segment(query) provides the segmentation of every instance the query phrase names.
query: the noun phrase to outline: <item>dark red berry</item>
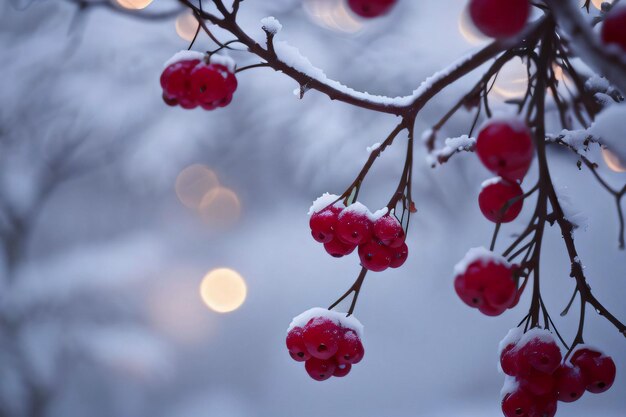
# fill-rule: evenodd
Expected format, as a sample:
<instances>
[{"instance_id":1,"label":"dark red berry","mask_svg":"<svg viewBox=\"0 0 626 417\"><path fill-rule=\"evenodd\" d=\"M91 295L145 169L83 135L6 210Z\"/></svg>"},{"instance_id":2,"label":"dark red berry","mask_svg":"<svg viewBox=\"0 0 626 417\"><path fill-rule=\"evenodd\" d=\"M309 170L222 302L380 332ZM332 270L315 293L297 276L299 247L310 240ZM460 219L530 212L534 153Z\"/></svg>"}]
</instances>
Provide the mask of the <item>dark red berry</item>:
<instances>
[{"instance_id":1,"label":"dark red berry","mask_svg":"<svg viewBox=\"0 0 626 417\"><path fill-rule=\"evenodd\" d=\"M555 417L557 410L557 396L553 393L540 397L536 397L535 404L532 416L535 417Z\"/></svg>"},{"instance_id":2,"label":"dark red berry","mask_svg":"<svg viewBox=\"0 0 626 417\"><path fill-rule=\"evenodd\" d=\"M587 384L581 369L577 366L563 363L555 373L556 390L558 395L558 400L564 402L572 402L577 400L584 394Z\"/></svg>"},{"instance_id":3,"label":"dark red berry","mask_svg":"<svg viewBox=\"0 0 626 417\"><path fill-rule=\"evenodd\" d=\"M553 376L533 369L529 373L519 377L519 381L520 385L523 389L536 396L543 396L553 392L555 385L555 381Z\"/></svg>"},{"instance_id":4,"label":"dark red berry","mask_svg":"<svg viewBox=\"0 0 626 417\"><path fill-rule=\"evenodd\" d=\"M408 246L404 243L398 248L388 248L391 254L391 258L390 267L393 268L399 268L404 264L408 257Z\"/></svg>"},{"instance_id":5,"label":"dark red berry","mask_svg":"<svg viewBox=\"0 0 626 417\"><path fill-rule=\"evenodd\" d=\"M523 390L518 388L517 390L505 396L502 402L502 412L507 417L537 417L533 414L535 402L534 397Z\"/></svg>"},{"instance_id":6,"label":"dark red berry","mask_svg":"<svg viewBox=\"0 0 626 417\"><path fill-rule=\"evenodd\" d=\"M508 308L515 298L515 294L516 290L512 274L512 267L505 263L498 262L491 260L484 260L480 259L473 262L468 266L463 274L458 275L455 279L455 289L460 298L469 306L477 308L484 314L490 316L496 316L501 314ZM495 301L495 305L490 303Z\"/></svg>"},{"instance_id":7,"label":"dark red berry","mask_svg":"<svg viewBox=\"0 0 626 417\"><path fill-rule=\"evenodd\" d=\"M331 206L311 215L309 224L310 226L312 235L315 240L321 243L325 243L329 242L333 239L338 216L341 211L341 208L335 206Z\"/></svg>"},{"instance_id":8,"label":"dark red berry","mask_svg":"<svg viewBox=\"0 0 626 417\"><path fill-rule=\"evenodd\" d=\"M193 68L201 61L197 60L186 60L174 63L168 66L162 73L160 81L165 95L170 99L176 99L180 101L184 99L189 99L191 90L190 73Z\"/></svg>"},{"instance_id":9,"label":"dark red berry","mask_svg":"<svg viewBox=\"0 0 626 417\"><path fill-rule=\"evenodd\" d=\"M592 393L601 393L610 389L614 382L616 375L616 367L612 358L592 349L579 349L572 357L571 362L580 367L587 382L586 390Z\"/></svg>"},{"instance_id":10,"label":"dark red berry","mask_svg":"<svg viewBox=\"0 0 626 417\"><path fill-rule=\"evenodd\" d=\"M162 96L164 102L169 106L173 106L171 107L178 105L178 101L176 98L172 98L168 97L164 92Z\"/></svg>"},{"instance_id":11,"label":"dark red berry","mask_svg":"<svg viewBox=\"0 0 626 417\"><path fill-rule=\"evenodd\" d=\"M320 359L313 357L305 362L305 368L307 372L311 378L317 381L323 381L328 379L333 376L336 369L336 364L332 359L328 360Z\"/></svg>"},{"instance_id":12,"label":"dark red berry","mask_svg":"<svg viewBox=\"0 0 626 417\"><path fill-rule=\"evenodd\" d=\"M372 237L372 223L365 210L361 210L351 209L351 206L341 212L338 218L336 230L336 236L345 243L349 244L360 245L369 242Z\"/></svg>"},{"instance_id":13,"label":"dark red berry","mask_svg":"<svg viewBox=\"0 0 626 417\"><path fill-rule=\"evenodd\" d=\"M497 38L504 38L513 36L519 33L525 26L530 14L530 4L529 0L470 0L469 7L470 16L477 28L484 34L490 37Z\"/></svg>"},{"instance_id":14,"label":"dark red berry","mask_svg":"<svg viewBox=\"0 0 626 417\"><path fill-rule=\"evenodd\" d=\"M404 231L399 221L393 215L386 215L373 222L373 233L375 237L387 246L398 241L399 239L404 237Z\"/></svg>"},{"instance_id":15,"label":"dark red berry","mask_svg":"<svg viewBox=\"0 0 626 417\"><path fill-rule=\"evenodd\" d=\"M380 272L385 270L390 266L392 259L392 253L386 246L381 243L373 241L360 245L358 251L362 266L367 269L374 272Z\"/></svg>"},{"instance_id":16,"label":"dark red berry","mask_svg":"<svg viewBox=\"0 0 626 417\"><path fill-rule=\"evenodd\" d=\"M311 356L305 346L303 339L303 329L300 327L295 327L289 331L286 340L286 344L289 352L292 358L298 362L302 362L308 360Z\"/></svg>"},{"instance_id":17,"label":"dark red berry","mask_svg":"<svg viewBox=\"0 0 626 417\"><path fill-rule=\"evenodd\" d=\"M529 365L541 372L548 374L554 373L561 363L562 357L560 349L554 340L543 335L532 338L520 348L520 352Z\"/></svg>"},{"instance_id":18,"label":"dark red berry","mask_svg":"<svg viewBox=\"0 0 626 417\"><path fill-rule=\"evenodd\" d=\"M505 273L503 269L502 277L490 283L484 290L484 296L486 303L493 307L506 309L510 307L515 300L517 292L517 288L512 275L509 269L502 266L506 271Z\"/></svg>"},{"instance_id":19,"label":"dark red berry","mask_svg":"<svg viewBox=\"0 0 626 417\"><path fill-rule=\"evenodd\" d=\"M613 44L619 46L626 53L626 6L618 7L613 8L605 17L601 32L602 41L606 44Z\"/></svg>"},{"instance_id":20,"label":"dark red berry","mask_svg":"<svg viewBox=\"0 0 626 417\"><path fill-rule=\"evenodd\" d=\"M306 325L302 333L303 342L307 350L312 357L325 360L333 357L338 349L338 343L342 333L341 329L336 323L329 319L324 317L317 317L310 320Z\"/></svg>"},{"instance_id":21,"label":"dark red berry","mask_svg":"<svg viewBox=\"0 0 626 417\"><path fill-rule=\"evenodd\" d=\"M527 173L534 155L534 148L530 132L525 124L519 120L499 121L491 122L481 129L477 139L476 151L481 161L487 169L499 176L513 182L520 181Z\"/></svg>"},{"instance_id":22,"label":"dark red berry","mask_svg":"<svg viewBox=\"0 0 626 417\"><path fill-rule=\"evenodd\" d=\"M502 369L504 373L510 376L516 376L518 373L518 364L520 357L519 352L516 348L516 344L508 344L502 351L500 357L500 364Z\"/></svg>"},{"instance_id":23,"label":"dark red berry","mask_svg":"<svg viewBox=\"0 0 626 417\"><path fill-rule=\"evenodd\" d=\"M523 205L523 192L518 183L511 183L500 179L496 182L492 182L485 186L480 192L478 200L481 211L486 218L495 223L507 223L512 221L518 216L522 209Z\"/></svg>"},{"instance_id":24,"label":"dark red berry","mask_svg":"<svg viewBox=\"0 0 626 417\"><path fill-rule=\"evenodd\" d=\"M350 371L352 366L349 364L341 363L343 364L336 364L335 370L333 374L333 376L338 377L343 377L349 374Z\"/></svg>"},{"instance_id":25,"label":"dark red berry","mask_svg":"<svg viewBox=\"0 0 626 417\"><path fill-rule=\"evenodd\" d=\"M361 341L356 332L350 329L346 329L345 333L343 334L338 343L338 349L335 355L337 363L342 364L356 364L361 361L364 355L364 349Z\"/></svg>"},{"instance_id":26,"label":"dark red berry","mask_svg":"<svg viewBox=\"0 0 626 417\"><path fill-rule=\"evenodd\" d=\"M385 14L389 12L397 0L348 0L348 4L352 11L361 17L370 18L378 17Z\"/></svg>"},{"instance_id":27,"label":"dark red berry","mask_svg":"<svg viewBox=\"0 0 626 417\"><path fill-rule=\"evenodd\" d=\"M327 252L332 256L338 258L348 255L354 251L357 245L349 244L345 243L339 239L335 237L330 242L324 243L324 247Z\"/></svg>"}]
</instances>

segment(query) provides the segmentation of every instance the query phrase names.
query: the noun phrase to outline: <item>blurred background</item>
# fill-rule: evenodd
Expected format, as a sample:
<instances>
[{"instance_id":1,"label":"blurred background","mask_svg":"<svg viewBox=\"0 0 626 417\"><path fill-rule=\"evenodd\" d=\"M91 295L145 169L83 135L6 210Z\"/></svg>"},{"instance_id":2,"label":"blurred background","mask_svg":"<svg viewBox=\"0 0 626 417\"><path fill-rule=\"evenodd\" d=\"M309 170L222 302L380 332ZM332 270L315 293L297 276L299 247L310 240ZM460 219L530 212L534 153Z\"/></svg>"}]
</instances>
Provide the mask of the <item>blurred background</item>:
<instances>
[{"instance_id":1,"label":"blurred background","mask_svg":"<svg viewBox=\"0 0 626 417\"><path fill-rule=\"evenodd\" d=\"M33 417L406 417L499 417L499 391L504 378L496 371L498 341L525 315L528 299L498 318L487 318L464 306L452 290L452 268L469 248L489 244L493 227L481 216L476 201L481 182L491 176L472 154L457 156L444 166L431 169L422 146L418 148L414 189L417 208L409 236L410 258L402 269L368 276L355 313L365 326L365 359L345 378L316 383L290 358L283 344L290 318L311 307L329 305L350 286L360 269L356 256L332 260L309 235L307 209L322 192L342 193L368 157L367 147L382 140L395 125L394 117L355 109L311 91L300 101L292 93L298 86L286 77L263 68L239 74L239 89L230 107L211 112L165 107L158 79L167 58L187 46L197 27L173 0L116 0L119 7L165 18L136 19L102 6L78 12L76 6L64 0L9 0L0 3L0 390L0 416ZM278 38L288 41L331 77L355 88L390 96L409 94L427 76L486 42L467 23L464 0L400 1L390 15L367 22L354 17L341 0L246 0L241 7L241 26L261 40L260 18L273 14L285 25ZM554 181L586 220L576 232L577 245L595 294L617 316L626 320L626 255L617 249L617 219L613 200L568 153L551 153ZM602 395L587 394L575 404L560 404L559 416L626 416L626 347L623 337L603 319L590 312L585 339L613 356L619 369L614 388ZM546 303L562 333L571 341L578 322L576 307L566 318L559 317L574 288L559 231L551 229L546 239L542 268ZM403 146L397 144L378 161L359 197L372 209L385 206L401 172ZM419 115L416 129L421 132L438 120L470 84L466 81L450 86ZM509 65L496 84L494 100L500 103L525 91L525 66ZM608 167L595 147L590 155L610 183L620 187L626 180L618 165ZM450 137L467 134L473 115L461 112L442 133ZM499 248L530 219L531 202L521 216L501 233ZM243 52L230 53L240 66L258 62ZM199 36L195 50L215 48L205 36ZM533 185L537 174L530 174L524 187Z\"/></svg>"}]
</instances>

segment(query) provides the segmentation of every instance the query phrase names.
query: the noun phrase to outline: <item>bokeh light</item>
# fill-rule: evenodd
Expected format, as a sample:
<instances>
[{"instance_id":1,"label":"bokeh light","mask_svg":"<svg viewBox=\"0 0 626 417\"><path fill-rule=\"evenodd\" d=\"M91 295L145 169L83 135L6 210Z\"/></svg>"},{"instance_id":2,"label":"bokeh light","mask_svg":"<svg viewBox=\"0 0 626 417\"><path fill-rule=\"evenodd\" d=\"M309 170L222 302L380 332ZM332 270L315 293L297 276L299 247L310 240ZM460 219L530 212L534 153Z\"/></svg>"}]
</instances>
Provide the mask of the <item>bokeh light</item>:
<instances>
[{"instance_id":1,"label":"bokeh light","mask_svg":"<svg viewBox=\"0 0 626 417\"><path fill-rule=\"evenodd\" d=\"M240 200L236 193L230 189L223 187L217 187L207 193L202 200L199 208L200 216L207 225L218 228L225 228L230 226L236 222L239 218L241 213L241 205Z\"/></svg>"},{"instance_id":2,"label":"bokeh light","mask_svg":"<svg viewBox=\"0 0 626 417\"><path fill-rule=\"evenodd\" d=\"M601 10L601 7L602 3L606 3L604 2L611 4L613 3L613 0L591 0L591 3L596 9ZM580 0L580 4L581 8L585 4L586 0Z\"/></svg>"},{"instance_id":3,"label":"bokeh light","mask_svg":"<svg viewBox=\"0 0 626 417\"><path fill-rule=\"evenodd\" d=\"M231 312L239 308L245 301L247 294L247 289L246 284L242 276L234 270L226 268L220 268L209 272L204 278L200 286L200 295L205 304L211 309L219 313L224 313Z\"/></svg>"},{"instance_id":4,"label":"bokeh light","mask_svg":"<svg viewBox=\"0 0 626 417\"><path fill-rule=\"evenodd\" d=\"M203 165L198 164L194 164L181 171L176 180L175 189L178 198L182 204L189 208L196 209L200 208L203 198L211 191L219 186L219 181L217 176L214 171Z\"/></svg>"},{"instance_id":5,"label":"bokeh light","mask_svg":"<svg viewBox=\"0 0 626 417\"><path fill-rule=\"evenodd\" d=\"M478 45L486 42L490 39L482 34L474 24L472 21L467 6L462 11L459 17L458 24L458 28L460 33L465 40L469 43L473 45Z\"/></svg>"},{"instance_id":6,"label":"bokeh light","mask_svg":"<svg viewBox=\"0 0 626 417\"><path fill-rule=\"evenodd\" d=\"M621 173L626 172L626 161L622 161L616 154L609 149L603 146L602 151L603 158L608 168L615 172L619 172Z\"/></svg>"},{"instance_id":7,"label":"bokeh light","mask_svg":"<svg viewBox=\"0 0 626 417\"><path fill-rule=\"evenodd\" d=\"M137 10L143 9L150 5L153 1L154 0L116 0L116 3L120 6L126 9Z\"/></svg>"},{"instance_id":8,"label":"bokeh light","mask_svg":"<svg viewBox=\"0 0 626 417\"><path fill-rule=\"evenodd\" d=\"M304 10L313 22L322 27L338 32L351 33L355 33L359 31L363 28L363 23L348 10L344 0L304 0L303 3Z\"/></svg>"},{"instance_id":9,"label":"bokeh light","mask_svg":"<svg viewBox=\"0 0 626 417\"><path fill-rule=\"evenodd\" d=\"M528 74L526 64L520 59L513 59L505 64L500 71L493 87L493 92L498 96L505 99L509 99L522 98L526 93L528 82Z\"/></svg>"},{"instance_id":10,"label":"bokeh light","mask_svg":"<svg viewBox=\"0 0 626 417\"><path fill-rule=\"evenodd\" d=\"M189 11L185 11L178 16L175 23L176 31L179 37L180 37L184 40L191 42L195 36L198 29L199 24L197 20L193 14Z\"/></svg>"}]
</instances>

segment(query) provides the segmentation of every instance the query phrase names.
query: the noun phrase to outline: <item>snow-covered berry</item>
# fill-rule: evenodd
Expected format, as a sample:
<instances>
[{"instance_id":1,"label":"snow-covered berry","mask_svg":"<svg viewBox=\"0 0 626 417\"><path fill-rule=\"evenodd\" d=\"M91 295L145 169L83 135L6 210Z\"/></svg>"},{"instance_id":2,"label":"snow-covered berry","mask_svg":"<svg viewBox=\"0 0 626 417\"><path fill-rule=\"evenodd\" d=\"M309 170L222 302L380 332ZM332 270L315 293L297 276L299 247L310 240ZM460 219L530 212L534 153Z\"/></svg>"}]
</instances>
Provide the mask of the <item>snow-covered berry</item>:
<instances>
[{"instance_id":1,"label":"snow-covered berry","mask_svg":"<svg viewBox=\"0 0 626 417\"><path fill-rule=\"evenodd\" d=\"M485 218L495 223L507 223L513 221L520 213L523 207L523 191L518 183L509 182L498 177L485 182L478 198L479 207Z\"/></svg>"}]
</instances>

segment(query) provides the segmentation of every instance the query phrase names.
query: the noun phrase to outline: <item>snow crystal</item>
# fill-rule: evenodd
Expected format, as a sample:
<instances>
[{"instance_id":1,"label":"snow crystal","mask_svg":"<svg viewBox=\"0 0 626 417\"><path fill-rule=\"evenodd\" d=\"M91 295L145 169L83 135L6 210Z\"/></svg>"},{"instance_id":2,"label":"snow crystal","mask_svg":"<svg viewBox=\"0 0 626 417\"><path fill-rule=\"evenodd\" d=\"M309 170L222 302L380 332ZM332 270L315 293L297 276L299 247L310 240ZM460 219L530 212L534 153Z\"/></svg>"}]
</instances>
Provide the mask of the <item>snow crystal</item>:
<instances>
[{"instance_id":1,"label":"snow crystal","mask_svg":"<svg viewBox=\"0 0 626 417\"><path fill-rule=\"evenodd\" d=\"M486 180L481 183L481 190L491 185L496 184L502 182L502 178L498 176L498 177L491 178Z\"/></svg>"},{"instance_id":2,"label":"snow crystal","mask_svg":"<svg viewBox=\"0 0 626 417\"><path fill-rule=\"evenodd\" d=\"M235 69L236 65L235 62L230 56L214 54L210 56L210 64L212 64L221 65L225 67L232 73L236 70Z\"/></svg>"},{"instance_id":3,"label":"snow crystal","mask_svg":"<svg viewBox=\"0 0 626 417\"><path fill-rule=\"evenodd\" d=\"M331 320L338 325L354 330L360 339L363 339L364 330L363 325L353 316L346 317L346 313L329 310L319 307L315 307L304 312L293 318L287 330L287 333L297 326L302 328L312 319L318 317L323 317Z\"/></svg>"},{"instance_id":4,"label":"snow crystal","mask_svg":"<svg viewBox=\"0 0 626 417\"><path fill-rule=\"evenodd\" d=\"M427 162L432 166L436 165L436 163L442 159L446 159L452 156L455 152L468 151L473 151L476 144L476 139L472 138L467 135L461 135L463 136L445 139L445 145L442 149L435 150L427 156Z\"/></svg>"},{"instance_id":5,"label":"snow crystal","mask_svg":"<svg viewBox=\"0 0 626 417\"><path fill-rule=\"evenodd\" d=\"M469 250L461 261L456 264L454 268L454 272L455 276L461 275L465 273L468 267L473 263L480 260L484 264L491 261L495 263L505 265L509 265L505 258L483 247L476 247Z\"/></svg>"},{"instance_id":6,"label":"snow crystal","mask_svg":"<svg viewBox=\"0 0 626 417\"><path fill-rule=\"evenodd\" d=\"M373 213L363 204L359 202L354 202L354 203L345 208L340 215L340 217L347 213L354 212L354 213L366 215L371 221L375 221L380 218L384 216L388 213L388 209L389 208L385 207Z\"/></svg>"},{"instance_id":7,"label":"snow crystal","mask_svg":"<svg viewBox=\"0 0 626 417\"><path fill-rule=\"evenodd\" d=\"M374 144L370 147L367 147L366 149L367 153L371 154L374 151L380 148L381 144L382 143L378 142Z\"/></svg>"},{"instance_id":8,"label":"snow crystal","mask_svg":"<svg viewBox=\"0 0 626 417\"><path fill-rule=\"evenodd\" d=\"M281 31L283 26L282 25L279 21L279 20L272 16L268 16L270 17L266 17L261 20L262 28L267 32L274 34L274 35Z\"/></svg>"},{"instance_id":9,"label":"snow crystal","mask_svg":"<svg viewBox=\"0 0 626 417\"><path fill-rule=\"evenodd\" d=\"M498 358L500 357L504 349L508 346L512 344L517 344L522 337L524 333L522 327L517 327L510 329L506 336L499 342L498 351Z\"/></svg>"},{"instance_id":10,"label":"snow crystal","mask_svg":"<svg viewBox=\"0 0 626 417\"><path fill-rule=\"evenodd\" d=\"M375 221L379 219L388 214L389 211L387 207L383 207L385 208L380 209L375 212L370 214L369 218L373 221Z\"/></svg>"},{"instance_id":11,"label":"snow crystal","mask_svg":"<svg viewBox=\"0 0 626 417\"><path fill-rule=\"evenodd\" d=\"M581 228L582 230L586 230L588 225L588 219L584 213L576 209L569 196L567 193L567 187L559 187L555 189L559 203L564 213L564 217L576 228Z\"/></svg>"},{"instance_id":12,"label":"snow crystal","mask_svg":"<svg viewBox=\"0 0 626 417\"><path fill-rule=\"evenodd\" d=\"M619 160L626 162L626 126L624 122L626 119L626 104L614 104L605 109L596 117L595 121L589 129L590 133L601 140L601 143L614 153Z\"/></svg>"},{"instance_id":13,"label":"snow crystal","mask_svg":"<svg viewBox=\"0 0 626 417\"><path fill-rule=\"evenodd\" d=\"M501 399L504 399L505 396L514 392L518 389L519 385L519 384L516 378L508 375L505 375L504 385L503 386L500 392Z\"/></svg>"},{"instance_id":14,"label":"snow crystal","mask_svg":"<svg viewBox=\"0 0 626 417\"><path fill-rule=\"evenodd\" d=\"M576 150L580 155L585 149L585 142L592 137L591 133L587 129L571 130L565 130L565 129L557 134L553 134L547 135L547 140L550 142L555 142L560 139L562 142Z\"/></svg>"},{"instance_id":15,"label":"snow crystal","mask_svg":"<svg viewBox=\"0 0 626 417\"><path fill-rule=\"evenodd\" d=\"M328 193L324 193L321 197L317 198L313 203L308 212L309 216L322 210L334 203L335 206L343 208L344 206L342 202L336 200L340 200L340 196Z\"/></svg>"},{"instance_id":16,"label":"snow crystal","mask_svg":"<svg viewBox=\"0 0 626 417\"><path fill-rule=\"evenodd\" d=\"M592 75L585 83L585 90L592 92L599 92L606 93L613 89L612 88L609 82L606 78L596 75Z\"/></svg>"},{"instance_id":17,"label":"snow crystal","mask_svg":"<svg viewBox=\"0 0 626 417\"><path fill-rule=\"evenodd\" d=\"M521 348L530 342L536 340L544 342L554 342L555 340L553 334L549 330L536 327L529 330L523 334L516 346L516 350Z\"/></svg>"},{"instance_id":18,"label":"snow crystal","mask_svg":"<svg viewBox=\"0 0 626 417\"><path fill-rule=\"evenodd\" d=\"M196 51L188 50L181 50L175 54L168 60L165 62L164 67L166 68L171 65L178 62L182 61L193 60L203 60L205 55L204 53Z\"/></svg>"}]
</instances>

